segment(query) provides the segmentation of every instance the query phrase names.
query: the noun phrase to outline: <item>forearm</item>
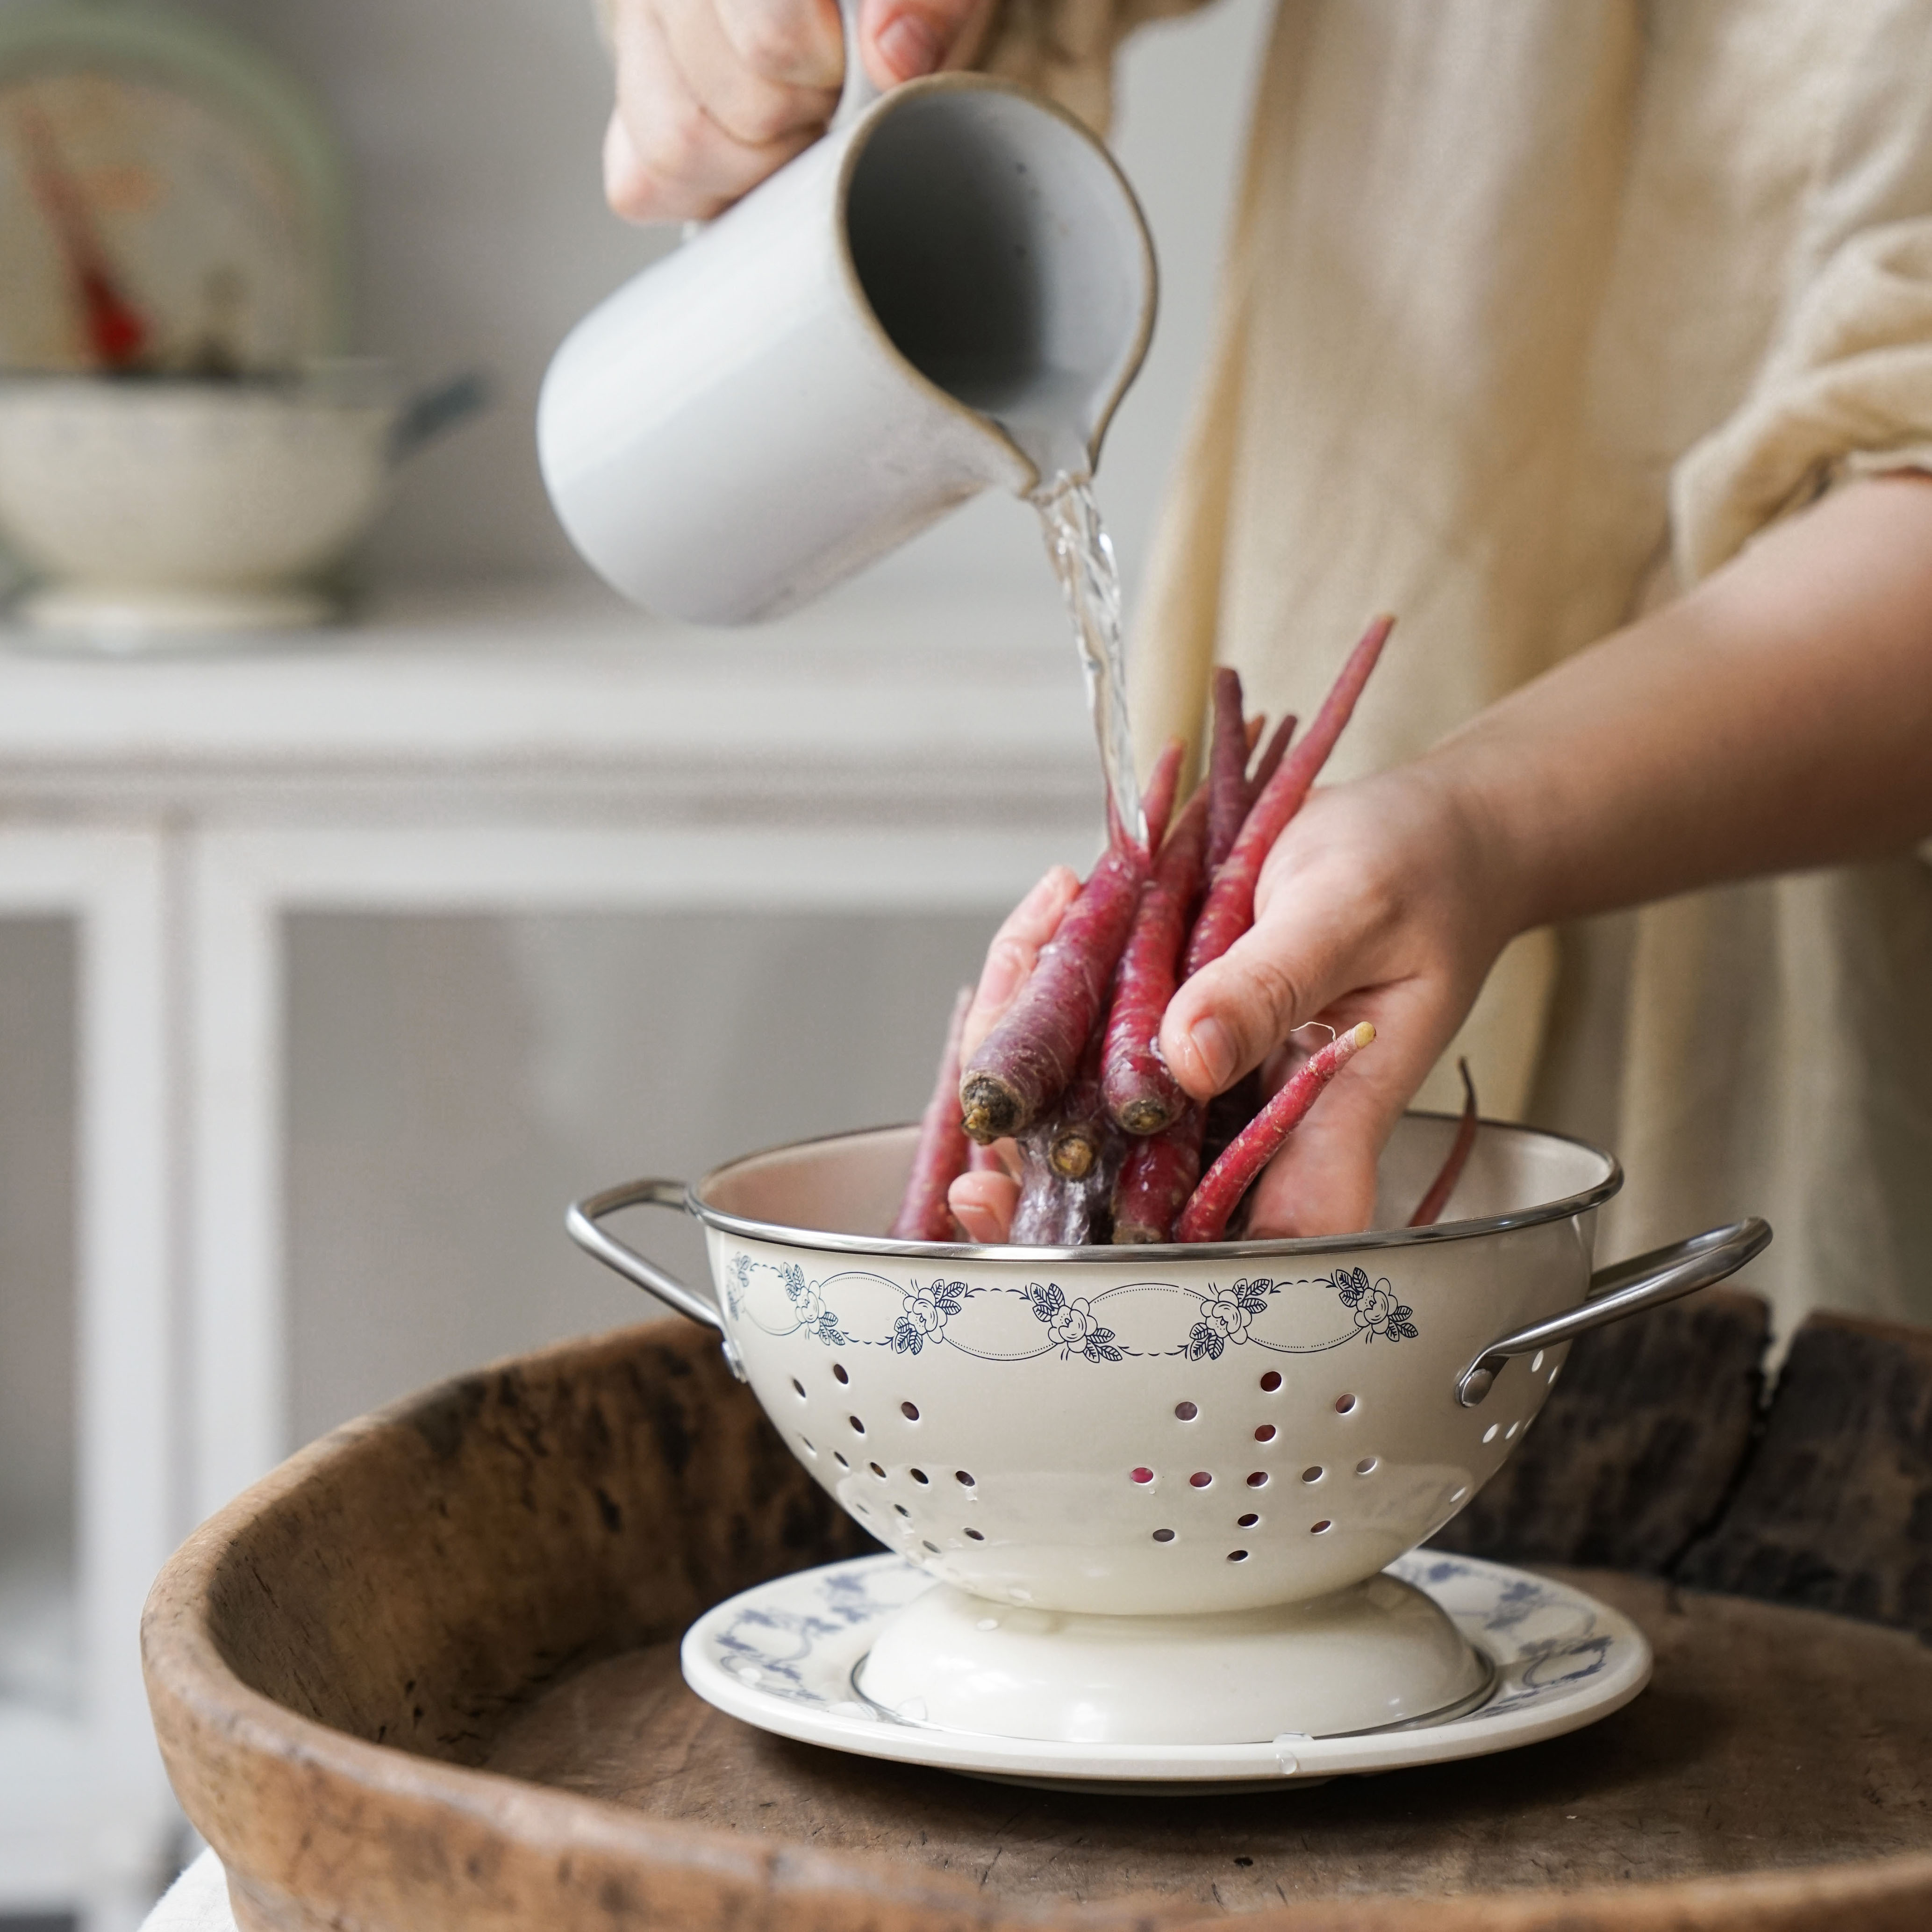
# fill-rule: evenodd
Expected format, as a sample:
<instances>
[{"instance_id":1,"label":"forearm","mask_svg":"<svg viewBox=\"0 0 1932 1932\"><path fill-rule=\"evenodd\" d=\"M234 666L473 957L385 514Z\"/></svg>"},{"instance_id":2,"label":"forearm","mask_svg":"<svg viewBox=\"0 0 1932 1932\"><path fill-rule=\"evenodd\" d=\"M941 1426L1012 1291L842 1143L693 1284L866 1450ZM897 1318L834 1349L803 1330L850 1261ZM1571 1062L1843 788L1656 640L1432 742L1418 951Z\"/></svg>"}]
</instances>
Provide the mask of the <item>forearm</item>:
<instances>
[{"instance_id":1,"label":"forearm","mask_svg":"<svg viewBox=\"0 0 1932 1932\"><path fill-rule=\"evenodd\" d=\"M1619 908L1726 879L1903 850L1932 832L1932 480L1897 476L1854 484L1774 531L1684 598L1618 632L1491 708L1420 761L1414 776L1438 787L1472 821L1499 923L1510 932Z\"/></svg>"}]
</instances>

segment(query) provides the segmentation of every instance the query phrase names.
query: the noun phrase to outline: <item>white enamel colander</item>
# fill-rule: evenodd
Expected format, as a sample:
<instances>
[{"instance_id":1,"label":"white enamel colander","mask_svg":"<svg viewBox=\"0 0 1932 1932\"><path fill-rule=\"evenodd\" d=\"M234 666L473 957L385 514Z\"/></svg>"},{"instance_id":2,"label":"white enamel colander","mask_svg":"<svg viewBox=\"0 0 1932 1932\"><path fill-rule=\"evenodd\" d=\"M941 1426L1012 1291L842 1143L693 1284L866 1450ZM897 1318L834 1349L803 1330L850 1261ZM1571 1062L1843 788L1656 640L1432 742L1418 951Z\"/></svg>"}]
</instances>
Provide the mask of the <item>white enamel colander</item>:
<instances>
[{"instance_id":1,"label":"white enamel colander","mask_svg":"<svg viewBox=\"0 0 1932 1932\"><path fill-rule=\"evenodd\" d=\"M1771 1230L1754 1218L1592 1274L1594 1211L1622 1184L1616 1161L1588 1144L1517 1126L1484 1122L1443 1224L1332 1238L1075 1250L915 1243L886 1238L916 1131L898 1126L797 1144L730 1162L695 1184L643 1180L592 1196L570 1210L569 1232L591 1254L723 1336L725 1354L809 1472L880 1542L974 1598L1046 1610L1152 1616L1236 1612L1305 1602L1368 1578L1441 1528L1496 1472L1535 1420L1575 1335L1724 1279L1762 1250ZM616 1240L599 1223L622 1208L681 1206L705 1226L716 1302ZM1439 1166L1456 1127L1450 1118L1412 1114L1393 1137L1380 1173L1383 1209L1399 1219Z\"/></svg>"}]
</instances>

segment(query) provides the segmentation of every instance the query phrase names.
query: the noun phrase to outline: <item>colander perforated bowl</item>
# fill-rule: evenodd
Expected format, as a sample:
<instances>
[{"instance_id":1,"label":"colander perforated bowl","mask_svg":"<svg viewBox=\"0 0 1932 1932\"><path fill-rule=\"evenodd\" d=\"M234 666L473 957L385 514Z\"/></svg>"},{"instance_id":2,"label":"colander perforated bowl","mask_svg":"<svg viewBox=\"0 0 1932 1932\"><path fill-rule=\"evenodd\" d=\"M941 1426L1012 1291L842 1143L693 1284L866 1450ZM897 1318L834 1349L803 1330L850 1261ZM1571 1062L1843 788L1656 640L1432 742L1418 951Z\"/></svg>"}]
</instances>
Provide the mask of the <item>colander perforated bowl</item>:
<instances>
[{"instance_id":1,"label":"colander perforated bowl","mask_svg":"<svg viewBox=\"0 0 1932 1932\"><path fill-rule=\"evenodd\" d=\"M1460 1218L1432 1228L1312 1240L1072 1250L920 1244L886 1238L916 1133L899 1126L797 1144L734 1160L693 1185L652 1179L605 1191L571 1210L570 1232L592 1254L723 1334L726 1354L803 1465L868 1531L933 1575L985 1599L1051 1610L1142 1616L1233 1612L1306 1601L1370 1577L1439 1528L1496 1472L1541 1408L1576 1334L1723 1279L1769 1240L1760 1220L1712 1232L1592 1276L1594 1213L1622 1182L1611 1156L1560 1136L1484 1122L1451 1205ZM705 1226L716 1303L615 1240L598 1223L623 1206L682 1206ZM1418 1198L1445 1154L1454 1121L1415 1114L1402 1122L1382 1163L1384 1208Z\"/></svg>"}]
</instances>

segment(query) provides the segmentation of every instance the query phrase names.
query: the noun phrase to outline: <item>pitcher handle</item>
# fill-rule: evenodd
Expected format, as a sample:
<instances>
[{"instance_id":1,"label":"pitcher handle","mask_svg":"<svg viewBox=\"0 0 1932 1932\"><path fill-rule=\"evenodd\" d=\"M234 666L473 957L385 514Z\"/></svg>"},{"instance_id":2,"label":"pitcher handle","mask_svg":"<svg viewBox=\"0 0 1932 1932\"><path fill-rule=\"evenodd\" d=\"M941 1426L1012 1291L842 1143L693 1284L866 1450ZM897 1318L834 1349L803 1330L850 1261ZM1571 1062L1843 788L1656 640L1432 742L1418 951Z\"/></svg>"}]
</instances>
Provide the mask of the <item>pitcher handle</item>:
<instances>
[{"instance_id":1,"label":"pitcher handle","mask_svg":"<svg viewBox=\"0 0 1932 1932\"><path fill-rule=\"evenodd\" d=\"M1458 1380L1456 1394L1460 1405L1470 1408L1481 1404L1508 1358L1568 1342L1580 1334L1713 1285L1733 1274L1762 1251L1772 1240L1772 1229L1762 1218L1752 1216L1599 1270L1592 1276L1588 1298L1575 1307L1499 1337L1478 1354Z\"/></svg>"},{"instance_id":2,"label":"pitcher handle","mask_svg":"<svg viewBox=\"0 0 1932 1932\"><path fill-rule=\"evenodd\" d=\"M881 91L872 80L865 68L860 53L860 21L861 0L839 0L844 48L844 72L842 93L828 127L828 132L837 131L855 120L880 96Z\"/></svg>"}]
</instances>

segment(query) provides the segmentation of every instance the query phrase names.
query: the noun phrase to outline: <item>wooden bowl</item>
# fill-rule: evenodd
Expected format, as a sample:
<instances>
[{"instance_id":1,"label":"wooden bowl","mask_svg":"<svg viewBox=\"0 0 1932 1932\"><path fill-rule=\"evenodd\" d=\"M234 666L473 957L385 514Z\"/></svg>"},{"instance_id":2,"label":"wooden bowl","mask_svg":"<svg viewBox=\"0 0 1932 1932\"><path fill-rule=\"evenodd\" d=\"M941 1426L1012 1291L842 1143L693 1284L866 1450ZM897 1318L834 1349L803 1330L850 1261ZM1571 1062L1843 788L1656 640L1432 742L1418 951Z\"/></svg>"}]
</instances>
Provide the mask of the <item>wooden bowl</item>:
<instances>
[{"instance_id":1,"label":"wooden bowl","mask_svg":"<svg viewBox=\"0 0 1932 1932\"><path fill-rule=\"evenodd\" d=\"M1480 1762L1257 1795L1168 1800L1024 1790L828 1753L752 1731L698 1701L677 1676L675 1639L701 1608L763 1577L856 1552L860 1534L797 1466L704 1335L679 1322L563 1346L463 1378L336 1432L304 1450L196 1532L163 1572L143 1622L148 1690L169 1772L188 1814L224 1859L238 1920L248 1932L644 1932L644 1928L1126 1932L1252 1915L1256 1932L1495 1932L1920 1928L1932 1922L1932 1826L1925 1762L1932 1727L1932 1656L1910 1634L1602 1570L1582 1580L1640 1622L1658 1652L1655 1683L1636 1702L1586 1732Z\"/></svg>"}]
</instances>

